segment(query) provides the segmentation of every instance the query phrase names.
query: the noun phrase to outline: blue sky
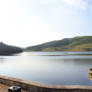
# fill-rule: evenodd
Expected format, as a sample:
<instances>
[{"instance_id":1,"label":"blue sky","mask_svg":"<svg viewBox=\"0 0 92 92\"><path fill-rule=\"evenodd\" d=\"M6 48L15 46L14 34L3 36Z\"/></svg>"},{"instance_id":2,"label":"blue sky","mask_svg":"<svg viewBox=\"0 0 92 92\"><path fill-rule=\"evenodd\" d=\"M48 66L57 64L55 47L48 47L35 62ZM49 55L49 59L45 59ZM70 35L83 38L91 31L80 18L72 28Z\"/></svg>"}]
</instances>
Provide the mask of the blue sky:
<instances>
[{"instance_id":1,"label":"blue sky","mask_svg":"<svg viewBox=\"0 0 92 92\"><path fill-rule=\"evenodd\" d=\"M25 47L42 43L54 40L59 40L64 38L68 38L76 36L92 35L92 0L1 0L0 3L0 41L2 41L8 44Z\"/></svg>"}]
</instances>

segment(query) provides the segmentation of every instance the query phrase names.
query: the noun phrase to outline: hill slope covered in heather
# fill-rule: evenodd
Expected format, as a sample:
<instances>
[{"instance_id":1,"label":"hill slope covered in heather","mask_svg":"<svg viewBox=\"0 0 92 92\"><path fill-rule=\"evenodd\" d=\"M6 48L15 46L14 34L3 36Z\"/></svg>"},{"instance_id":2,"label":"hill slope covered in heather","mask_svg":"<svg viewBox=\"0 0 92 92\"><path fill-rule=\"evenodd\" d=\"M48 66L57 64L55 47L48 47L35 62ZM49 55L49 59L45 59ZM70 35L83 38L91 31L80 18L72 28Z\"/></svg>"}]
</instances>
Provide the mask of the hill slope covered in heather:
<instances>
[{"instance_id":1,"label":"hill slope covered in heather","mask_svg":"<svg viewBox=\"0 0 92 92\"><path fill-rule=\"evenodd\" d=\"M77 36L79 37L69 38L65 38L61 40L58 40L49 42L34 46L27 47L25 50L26 51L92 51L92 36Z\"/></svg>"}]
</instances>

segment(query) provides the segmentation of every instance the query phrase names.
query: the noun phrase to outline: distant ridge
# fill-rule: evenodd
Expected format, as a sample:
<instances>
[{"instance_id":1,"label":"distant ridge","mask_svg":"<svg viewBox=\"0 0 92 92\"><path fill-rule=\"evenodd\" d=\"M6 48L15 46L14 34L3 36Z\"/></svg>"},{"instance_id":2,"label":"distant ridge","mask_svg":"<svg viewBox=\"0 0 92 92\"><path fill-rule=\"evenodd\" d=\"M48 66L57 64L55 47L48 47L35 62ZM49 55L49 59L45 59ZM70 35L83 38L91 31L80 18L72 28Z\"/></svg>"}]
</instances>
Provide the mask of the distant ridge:
<instances>
[{"instance_id":1,"label":"distant ridge","mask_svg":"<svg viewBox=\"0 0 92 92\"><path fill-rule=\"evenodd\" d=\"M70 38L65 38L61 40L58 40L44 43L39 45L27 47L25 50L26 51L92 51L92 36L76 36L78 37Z\"/></svg>"},{"instance_id":2,"label":"distant ridge","mask_svg":"<svg viewBox=\"0 0 92 92\"><path fill-rule=\"evenodd\" d=\"M14 46L7 45L2 42L0 42L0 55L8 55L21 52L23 51L21 48Z\"/></svg>"}]
</instances>

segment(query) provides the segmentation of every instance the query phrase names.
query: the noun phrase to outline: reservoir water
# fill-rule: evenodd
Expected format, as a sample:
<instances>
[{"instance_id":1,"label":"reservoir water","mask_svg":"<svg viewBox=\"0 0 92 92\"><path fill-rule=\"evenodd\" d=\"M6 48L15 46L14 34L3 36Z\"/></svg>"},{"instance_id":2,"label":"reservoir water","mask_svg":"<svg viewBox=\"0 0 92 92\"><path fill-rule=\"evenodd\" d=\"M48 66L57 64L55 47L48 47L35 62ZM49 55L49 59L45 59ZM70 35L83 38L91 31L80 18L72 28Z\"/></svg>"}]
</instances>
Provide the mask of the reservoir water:
<instances>
[{"instance_id":1,"label":"reservoir water","mask_svg":"<svg viewBox=\"0 0 92 92\"><path fill-rule=\"evenodd\" d=\"M20 78L26 80L39 82L47 84L60 85L92 85L92 81L88 78L88 72L89 68L92 68L92 52L24 52L22 53L10 56L0 56L0 75L3 75L13 77Z\"/></svg>"}]
</instances>

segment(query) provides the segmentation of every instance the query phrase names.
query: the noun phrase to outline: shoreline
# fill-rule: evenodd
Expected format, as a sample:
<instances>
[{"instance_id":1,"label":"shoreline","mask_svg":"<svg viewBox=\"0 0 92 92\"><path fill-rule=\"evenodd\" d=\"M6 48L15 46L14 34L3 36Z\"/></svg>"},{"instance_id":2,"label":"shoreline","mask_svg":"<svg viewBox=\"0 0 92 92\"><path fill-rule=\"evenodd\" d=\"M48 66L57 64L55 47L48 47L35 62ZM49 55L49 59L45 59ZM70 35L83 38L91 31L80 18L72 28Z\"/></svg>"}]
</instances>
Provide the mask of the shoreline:
<instances>
[{"instance_id":1,"label":"shoreline","mask_svg":"<svg viewBox=\"0 0 92 92\"><path fill-rule=\"evenodd\" d=\"M78 89L78 92L82 92L80 91L85 92L83 91L87 92L91 92L92 90L92 86L86 86L82 85L84 86L80 85L49 85L41 83L28 81L22 79L14 78L6 76L0 75L0 84L3 84L9 86L15 86L13 85L22 87L22 89L27 90L29 92L69 92L67 91L71 92L75 92L76 89L76 92L77 92Z\"/></svg>"}]
</instances>

